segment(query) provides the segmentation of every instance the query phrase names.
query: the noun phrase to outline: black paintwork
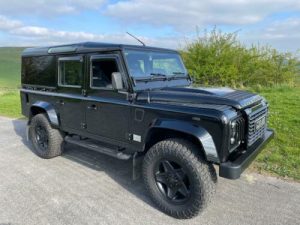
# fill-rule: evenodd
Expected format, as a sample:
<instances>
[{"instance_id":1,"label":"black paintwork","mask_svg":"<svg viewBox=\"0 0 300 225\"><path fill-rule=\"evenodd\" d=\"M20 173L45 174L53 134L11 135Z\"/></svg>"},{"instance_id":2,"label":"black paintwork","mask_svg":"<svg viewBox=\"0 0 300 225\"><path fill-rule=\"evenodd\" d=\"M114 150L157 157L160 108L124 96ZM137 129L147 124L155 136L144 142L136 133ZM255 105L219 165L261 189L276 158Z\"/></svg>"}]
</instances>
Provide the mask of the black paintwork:
<instances>
[{"instance_id":1,"label":"black paintwork","mask_svg":"<svg viewBox=\"0 0 300 225\"><path fill-rule=\"evenodd\" d=\"M138 89L129 75L123 53L124 49L134 49L169 52L177 53L172 50L140 46L94 43L82 43L71 45L26 49L22 55L22 87L21 91L22 113L30 119L35 113L46 112L50 122L53 126L69 134L74 134L114 146L118 149L122 149L123 153L127 155L132 155L138 152L145 152L151 144L162 139L175 136L189 139L197 144L207 160L218 164L225 165L233 154L249 151L246 144L248 120L249 113L266 104L265 100L256 94L225 88L192 88L189 77L171 80L159 80L151 82L144 86L140 85ZM94 89L90 87L90 59L95 56L112 57L116 59L125 84L124 89L118 91L106 88ZM58 84L58 61L60 57L68 57L79 56L82 61L84 78L80 87L66 87ZM240 139L236 144L230 144L231 130L231 122L237 119L242 121L239 125ZM261 138L255 143L262 143L267 141ZM236 176L232 177L225 175L229 178L236 178Z\"/></svg>"}]
</instances>

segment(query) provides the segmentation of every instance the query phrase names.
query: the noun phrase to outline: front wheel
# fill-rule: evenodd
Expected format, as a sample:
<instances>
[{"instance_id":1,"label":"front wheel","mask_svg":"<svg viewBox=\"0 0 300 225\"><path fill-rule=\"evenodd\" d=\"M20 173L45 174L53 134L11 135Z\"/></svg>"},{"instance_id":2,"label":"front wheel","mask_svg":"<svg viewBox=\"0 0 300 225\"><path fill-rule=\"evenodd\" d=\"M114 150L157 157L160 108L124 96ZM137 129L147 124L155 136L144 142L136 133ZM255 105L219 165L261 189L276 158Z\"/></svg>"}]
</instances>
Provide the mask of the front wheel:
<instances>
[{"instance_id":1,"label":"front wheel","mask_svg":"<svg viewBox=\"0 0 300 225\"><path fill-rule=\"evenodd\" d=\"M38 114L33 117L30 123L29 130L29 138L33 145L35 153L42 158L46 158L47 159L55 157L61 155L63 150L63 136L61 132L59 130L52 128L50 124L46 115L44 114Z\"/></svg>"},{"instance_id":2,"label":"front wheel","mask_svg":"<svg viewBox=\"0 0 300 225\"><path fill-rule=\"evenodd\" d=\"M217 179L216 173L214 167L200 156L200 152L195 145L187 141L180 139L167 139L156 144L148 151L144 159L143 172L144 181L147 191L152 199L161 210L171 216L182 219L192 218L201 212L210 200L215 192L215 188Z\"/></svg>"}]
</instances>

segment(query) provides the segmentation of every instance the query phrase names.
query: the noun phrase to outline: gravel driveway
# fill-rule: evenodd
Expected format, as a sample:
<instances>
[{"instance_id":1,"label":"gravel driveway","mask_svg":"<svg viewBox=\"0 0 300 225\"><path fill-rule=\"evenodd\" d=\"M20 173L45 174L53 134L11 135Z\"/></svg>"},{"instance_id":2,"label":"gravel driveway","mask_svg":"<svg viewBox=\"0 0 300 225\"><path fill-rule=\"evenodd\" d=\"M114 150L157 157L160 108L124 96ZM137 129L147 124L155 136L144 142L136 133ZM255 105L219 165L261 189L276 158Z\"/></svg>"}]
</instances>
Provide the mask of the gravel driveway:
<instances>
[{"instance_id":1,"label":"gravel driveway","mask_svg":"<svg viewBox=\"0 0 300 225\"><path fill-rule=\"evenodd\" d=\"M26 122L21 120L11 120L0 116L0 225L17 225L21 224L28 225L35 224L39 225L48 224L58 225L63 224L81 225L88 224L110 224L114 225L137 224L171 224L224 225L261 224L296 225L300 224L300 184L254 174L244 174L241 179L234 181L219 178L217 193L212 204L199 216L190 220L176 220L158 211L149 199L143 188L142 180L131 181L131 163L117 160L101 154L69 145L63 156L48 160L40 159L32 153L31 148L25 138Z\"/></svg>"}]
</instances>

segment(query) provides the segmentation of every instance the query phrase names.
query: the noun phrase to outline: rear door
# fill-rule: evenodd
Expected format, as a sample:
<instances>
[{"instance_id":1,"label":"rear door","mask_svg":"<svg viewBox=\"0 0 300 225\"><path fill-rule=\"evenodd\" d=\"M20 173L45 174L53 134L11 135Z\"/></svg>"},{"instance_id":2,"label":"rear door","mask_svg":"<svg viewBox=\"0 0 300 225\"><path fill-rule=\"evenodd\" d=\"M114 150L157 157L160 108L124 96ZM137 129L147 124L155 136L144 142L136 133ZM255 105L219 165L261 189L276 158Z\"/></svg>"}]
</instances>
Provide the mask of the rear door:
<instances>
[{"instance_id":1,"label":"rear door","mask_svg":"<svg viewBox=\"0 0 300 225\"><path fill-rule=\"evenodd\" d=\"M72 56L64 56L58 57L57 61L58 67L58 85L59 95L57 99L56 103L59 109L60 122L62 127L68 130L74 131L74 133L79 130L84 130L85 126L84 119L85 121L85 104L83 95L84 89L84 72L85 68L84 61L84 56L74 55Z\"/></svg>"},{"instance_id":2,"label":"rear door","mask_svg":"<svg viewBox=\"0 0 300 225\"><path fill-rule=\"evenodd\" d=\"M86 107L86 114L87 132L102 137L104 141L112 139L114 140L124 142L128 141L129 105L129 101L128 103L126 88L122 91L113 90L112 85L112 72L122 72L124 84L126 84L125 74L118 54L103 54L101 55L89 55L89 78L88 99Z\"/></svg>"}]
</instances>

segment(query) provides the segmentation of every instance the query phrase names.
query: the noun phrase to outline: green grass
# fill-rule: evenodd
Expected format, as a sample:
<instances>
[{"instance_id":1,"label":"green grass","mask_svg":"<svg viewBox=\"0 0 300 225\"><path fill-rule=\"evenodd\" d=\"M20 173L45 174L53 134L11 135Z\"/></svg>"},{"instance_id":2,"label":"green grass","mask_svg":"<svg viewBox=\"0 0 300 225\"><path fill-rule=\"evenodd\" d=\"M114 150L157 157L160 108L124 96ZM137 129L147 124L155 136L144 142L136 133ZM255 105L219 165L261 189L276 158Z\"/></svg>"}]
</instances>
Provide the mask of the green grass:
<instances>
[{"instance_id":1,"label":"green grass","mask_svg":"<svg viewBox=\"0 0 300 225\"><path fill-rule=\"evenodd\" d=\"M2 87L15 88L19 86L20 84L20 70L21 52L22 52L24 48L19 48L1 47L0 50L0 88Z\"/></svg>"},{"instance_id":2,"label":"green grass","mask_svg":"<svg viewBox=\"0 0 300 225\"><path fill-rule=\"evenodd\" d=\"M268 172L279 176L292 178L296 180L300 180L300 110L300 81L298 86L293 88L284 86L280 87L264 88L252 88L252 91L256 92L266 97L270 104L270 108L269 127L275 129L276 134L275 139L271 141L258 157L253 166L257 170L263 172ZM0 48L0 115L14 118L18 118L22 117L20 110L20 101L19 92L16 88L19 86L20 74L20 54L23 48Z\"/></svg>"},{"instance_id":3,"label":"green grass","mask_svg":"<svg viewBox=\"0 0 300 225\"><path fill-rule=\"evenodd\" d=\"M17 90L6 90L0 89L0 114L1 116L5 116L13 118L18 118L22 117L21 113L20 96L19 91Z\"/></svg>"},{"instance_id":4,"label":"green grass","mask_svg":"<svg viewBox=\"0 0 300 225\"><path fill-rule=\"evenodd\" d=\"M17 118L21 117L20 106L20 100L19 93L17 89L20 85L20 75L21 53L24 48L0 47L0 115L5 116Z\"/></svg>"},{"instance_id":5,"label":"green grass","mask_svg":"<svg viewBox=\"0 0 300 225\"><path fill-rule=\"evenodd\" d=\"M258 157L255 164L256 168L261 171L268 171L283 177L289 177L296 180L300 180L300 111L300 87L291 88L291 87L274 87L272 88L261 88L257 91L269 101L270 106L269 123L269 127L275 129L275 138L272 140Z\"/></svg>"}]
</instances>

